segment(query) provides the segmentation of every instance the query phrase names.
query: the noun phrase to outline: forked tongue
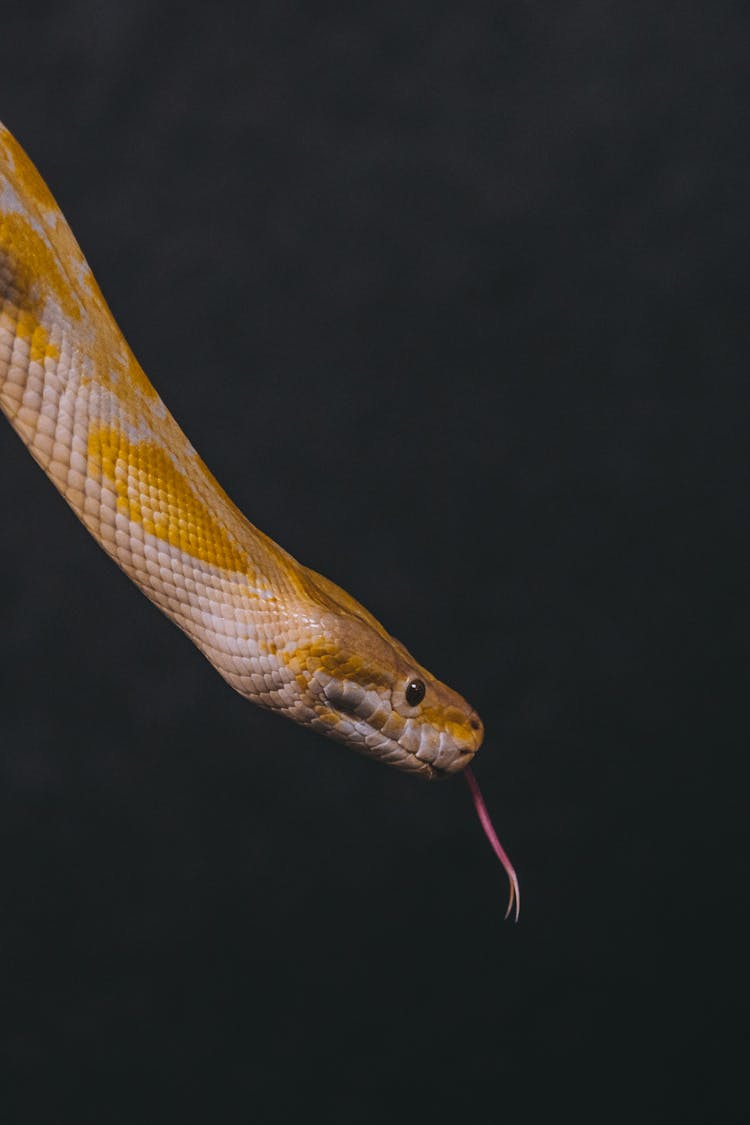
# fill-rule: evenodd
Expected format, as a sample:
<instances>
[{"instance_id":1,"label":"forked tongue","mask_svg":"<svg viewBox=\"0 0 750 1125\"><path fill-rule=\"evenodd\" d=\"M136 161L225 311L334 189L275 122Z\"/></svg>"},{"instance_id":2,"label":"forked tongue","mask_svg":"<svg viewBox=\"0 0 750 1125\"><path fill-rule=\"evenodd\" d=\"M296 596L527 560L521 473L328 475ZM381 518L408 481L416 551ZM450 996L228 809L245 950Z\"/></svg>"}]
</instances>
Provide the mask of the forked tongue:
<instances>
[{"instance_id":1,"label":"forked tongue","mask_svg":"<svg viewBox=\"0 0 750 1125\"><path fill-rule=\"evenodd\" d=\"M520 890L518 880L514 869L505 851L499 841L487 809L478 784L471 768L467 767L463 772L470 790L478 817L493 850L506 871L510 886L509 900L505 918L511 914L515 905L515 921L518 921L520 910Z\"/></svg>"}]
</instances>

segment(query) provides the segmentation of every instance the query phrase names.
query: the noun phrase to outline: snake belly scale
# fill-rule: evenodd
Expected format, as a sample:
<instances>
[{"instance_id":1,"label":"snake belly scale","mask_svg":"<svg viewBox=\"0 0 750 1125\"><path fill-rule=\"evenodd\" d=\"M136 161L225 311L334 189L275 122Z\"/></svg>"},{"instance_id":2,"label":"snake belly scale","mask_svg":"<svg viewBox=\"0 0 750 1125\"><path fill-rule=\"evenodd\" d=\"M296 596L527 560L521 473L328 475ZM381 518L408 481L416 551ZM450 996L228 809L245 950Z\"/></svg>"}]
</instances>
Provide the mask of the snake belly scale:
<instances>
[{"instance_id":1,"label":"snake belly scale","mask_svg":"<svg viewBox=\"0 0 750 1125\"><path fill-rule=\"evenodd\" d=\"M483 741L483 725L469 703L418 664L366 609L334 583L300 564L243 516L207 469L152 387L123 337L64 218L33 164L9 132L0 125L0 406L21 439L90 533L143 592L188 635L228 683L248 699L398 768L432 779L466 767Z\"/></svg>"}]
</instances>

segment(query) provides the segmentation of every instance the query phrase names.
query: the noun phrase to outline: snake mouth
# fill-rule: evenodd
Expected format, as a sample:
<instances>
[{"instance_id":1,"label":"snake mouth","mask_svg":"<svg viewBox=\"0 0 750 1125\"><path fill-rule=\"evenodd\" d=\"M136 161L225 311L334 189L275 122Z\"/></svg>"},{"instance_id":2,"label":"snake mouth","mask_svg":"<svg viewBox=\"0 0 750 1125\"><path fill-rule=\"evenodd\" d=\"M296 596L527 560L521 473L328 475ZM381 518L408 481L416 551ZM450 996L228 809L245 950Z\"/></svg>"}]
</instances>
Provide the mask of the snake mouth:
<instances>
[{"instance_id":1,"label":"snake mouth","mask_svg":"<svg viewBox=\"0 0 750 1125\"><path fill-rule=\"evenodd\" d=\"M461 772L468 767L475 755L475 750L461 750L454 753L450 760L442 764L432 762L420 757L414 752L397 745L393 750L383 752L360 744L348 743L352 748L366 755L391 766L402 772L418 776L427 781L441 781Z\"/></svg>"},{"instance_id":2,"label":"snake mouth","mask_svg":"<svg viewBox=\"0 0 750 1125\"><path fill-rule=\"evenodd\" d=\"M460 752L453 760L451 764L443 767L430 765L426 780L435 781L444 780L465 770L473 760L476 750L466 750Z\"/></svg>"},{"instance_id":3,"label":"snake mouth","mask_svg":"<svg viewBox=\"0 0 750 1125\"><path fill-rule=\"evenodd\" d=\"M345 710L330 705L323 713L319 712L310 724L321 733L361 754L405 772L432 781L442 780L464 770L474 758L478 746L459 746L445 733L431 732L433 737L408 739L404 737L398 740L360 720Z\"/></svg>"},{"instance_id":4,"label":"snake mouth","mask_svg":"<svg viewBox=\"0 0 750 1125\"><path fill-rule=\"evenodd\" d=\"M473 761L477 747L462 747L453 745L433 747L429 744L415 749L406 746L401 742L391 742L386 739L386 744L379 746L350 744L370 756L403 772L410 773L430 781L438 781L446 779L464 770Z\"/></svg>"}]
</instances>

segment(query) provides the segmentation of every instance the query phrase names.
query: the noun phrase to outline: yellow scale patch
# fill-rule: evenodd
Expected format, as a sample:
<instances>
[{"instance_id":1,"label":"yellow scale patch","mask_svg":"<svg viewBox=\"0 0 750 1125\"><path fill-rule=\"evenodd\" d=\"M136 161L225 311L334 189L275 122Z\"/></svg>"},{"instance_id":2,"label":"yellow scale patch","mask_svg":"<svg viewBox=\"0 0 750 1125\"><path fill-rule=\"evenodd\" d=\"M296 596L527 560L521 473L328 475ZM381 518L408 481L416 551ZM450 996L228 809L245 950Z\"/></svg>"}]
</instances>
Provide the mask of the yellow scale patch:
<instances>
[{"instance_id":1,"label":"yellow scale patch","mask_svg":"<svg viewBox=\"0 0 750 1125\"><path fill-rule=\"evenodd\" d=\"M446 732L456 741L460 741L472 735L472 729L458 708L425 707L420 710L420 720ZM450 716L456 715L455 719Z\"/></svg>"},{"instance_id":2,"label":"yellow scale patch","mask_svg":"<svg viewBox=\"0 0 750 1125\"><path fill-rule=\"evenodd\" d=\"M45 358L59 359L59 349L50 342L48 331L39 323L44 301L32 297L32 286L38 294L40 286L34 279L35 269L45 267L48 271L48 279L55 274L55 284L65 291L66 287L55 266L54 259L45 243L22 216L15 214L0 214L0 249L8 255L12 263L13 289L4 296L3 320L9 330L30 343L30 357L32 361L43 362ZM21 266L24 254L31 254L31 261Z\"/></svg>"},{"instance_id":3,"label":"yellow scale patch","mask_svg":"<svg viewBox=\"0 0 750 1125\"><path fill-rule=\"evenodd\" d=\"M136 417L143 400L152 401L159 397L127 345L68 225L49 190L28 156L10 134L0 130L0 163L5 163L5 173L34 218L16 212L0 213L0 246L10 258L14 287L18 292L17 307L33 314L36 328L41 318L47 298L51 297L72 323L71 327L83 320L92 331L73 334L96 364L96 380L116 393ZM115 382L110 371L112 366L119 369L120 379ZM46 232L47 239L35 228L35 223ZM30 339L28 332L19 329L19 335Z\"/></svg>"},{"instance_id":4,"label":"yellow scale patch","mask_svg":"<svg viewBox=\"0 0 750 1125\"><path fill-rule=\"evenodd\" d=\"M21 304L39 315L42 311L47 294L51 294L65 314L75 321L80 319L81 309L69 282L62 272L58 259L46 241L23 215L13 212L0 215L0 244L14 261L14 285L20 292Z\"/></svg>"},{"instance_id":5,"label":"yellow scale patch","mask_svg":"<svg viewBox=\"0 0 750 1125\"><path fill-rule=\"evenodd\" d=\"M30 358L36 361L59 358L59 348L52 344L44 324L47 301L51 298L68 322L64 333L93 363L82 379L84 386L94 380L117 399L125 419L136 425L145 420L153 432L165 431L165 438L183 437L168 414L152 410L159 397L123 337L69 227L41 176L16 140L0 126L0 168L26 207L26 213L0 211L0 246L11 268L12 288L7 295L3 319L13 318L8 328L30 344ZM187 477L177 468L162 445L155 441L131 441L115 426L93 430L88 441L89 471L94 478L109 477L118 496L118 509L147 532L196 559L225 570L249 575L248 556L238 548L206 504L196 495ZM229 504L228 498L197 456L193 465Z\"/></svg>"},{"instance_id":6,"label":"yellow scale patch","mask_svg":"<svg viewBox=\"0 0 750 1125\"><path fill-rule=\"evenodd\" d=\"M290 652L281 651L279 654L286 664L299 666L310 671L320 668L331 676L355 682L369 690L387 686L390 682L388 675L380 672L356 653L344 653L328 641L323 639L314 641L307 645L301 646Z\"/></svg>"},{"instance_id":7,"label":"yellow scale patch","mask_svg":"<svg viewBox=\"0 0 750 1125\"><path fill-rule=\"evenodd\" d=\"M14 178L21 189L23 198L31 198L42 209L57 210L55 200L34 165L21 146L8 131L0 127L0 148L4 148L11 158L14 168Z\"/></svg>"},{"instance_id":8,"label":"yellow scale patch","mask_svg":"<svg viewBox=\"0 0 750 1125\"><path fill-rule=\"evenodd\" d=\"M131 441L115 427L101 427L91 431L88 440L89 475L97 481L106 476L115 486L118 510L150 534L198 560L228 571L248 573L248 558L233 543L207 507L195 494L186 478L175 466L166 452L154 441Z\"/></svg>"},{"instance_id":9,"label":"yellow scale patch","mask_svg":"<svg viewBox=\"0 0 750 1125\"><path fill-rule=\"evenodd\" d=\"M50 342L49 335L45 328L39 324L29 311L25 309L20 309L17 316L15 330L18 337L30 342L30 360L37 362L43 362L45 358L59 359L59 349Z\"/></svg>"}]
</instances>

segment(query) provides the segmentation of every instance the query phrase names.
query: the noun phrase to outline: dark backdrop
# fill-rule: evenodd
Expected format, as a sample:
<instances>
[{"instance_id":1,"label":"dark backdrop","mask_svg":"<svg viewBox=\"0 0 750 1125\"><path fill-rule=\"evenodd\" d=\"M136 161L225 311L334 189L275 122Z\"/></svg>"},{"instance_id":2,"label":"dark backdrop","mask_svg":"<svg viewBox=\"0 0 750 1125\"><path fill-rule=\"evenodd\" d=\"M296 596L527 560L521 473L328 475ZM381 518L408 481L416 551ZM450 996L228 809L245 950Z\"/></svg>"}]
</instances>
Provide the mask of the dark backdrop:
<instances>
[{"instance_id":1,"label":"dark backdrop","mask_svg":"<svg viewBox=\"0 0 750 1125\"><path fill-rule=\"evenodd\" d=\"M0 426L0 821L1 1087L5 1122L294 1121L461 1121L732 1122L744 1116L746 1047L732 1021L743 1008L746 795L738 774L747 746L746 461L747 53L750 19L745 4L642 2L181 5L142 3L4 6L0 28L0 116L27 148L57 196L132 346L178 420L241 509L298 557L351 589L430 667L475 702L489 733L475 768L523 885L521 924L503 924L506 885L476 822L462 781L430 786L367 762L253 708L236 695L93 545L6 425Z\"/></svg>"}]
</instances>

